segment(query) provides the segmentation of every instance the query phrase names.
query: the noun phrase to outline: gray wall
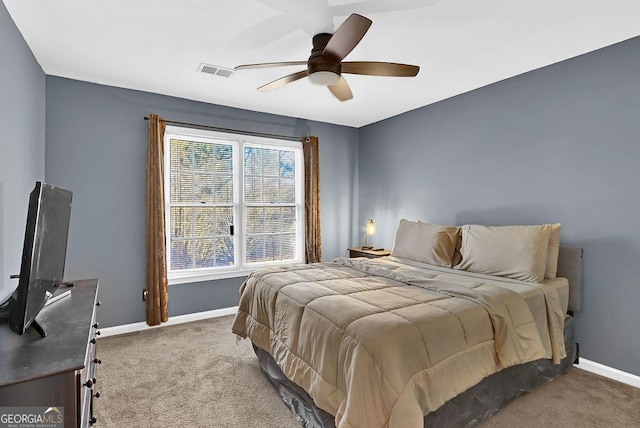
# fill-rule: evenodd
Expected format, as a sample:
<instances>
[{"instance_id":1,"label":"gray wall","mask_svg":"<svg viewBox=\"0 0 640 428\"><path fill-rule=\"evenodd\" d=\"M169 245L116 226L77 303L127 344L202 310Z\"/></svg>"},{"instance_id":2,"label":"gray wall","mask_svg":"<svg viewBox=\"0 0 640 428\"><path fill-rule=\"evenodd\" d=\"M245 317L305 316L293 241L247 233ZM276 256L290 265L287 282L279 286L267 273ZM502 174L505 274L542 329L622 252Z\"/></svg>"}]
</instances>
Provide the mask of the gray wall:
<instances>
[{"instance_id":1,"label":"gray wall","mask_svg":"<svg viewBox=\"0 0 640 428\"><path fill-rule=\"evenodd\" d=\"M640 310L640 240L638 187L640 181L640 37L629 41L535 71L359 129L359 229L367 217L375 218L379 232L375 237L375 244L390 247L399 218L407 218L447 224L528 224L562 221L561 242L584 247L584 312L577 315L577 337L584 357L640 376Z\"/></svg>"},{"instance_id":2,"label":"gray wall","mask_svg":"<svg viewBox=\"0 0 640 428\"><path fill-rule=\"evenodd\" d=\"M145 307L141 297L145 281L145 176L147 133L147 123L142 117L154 112L167 119L288 135L317 135L320 142L320 159L323 255L325 260L342 255L351 242L357 172L357 133L356 129L202 103L160 95L47 76L46 99L47 116L46 175L47 182L71 189L74 193L66 272L66 278L100 277L102 304L99 315L102 325L109 326L144 321ZM170 316L238 305L238 289L244 277L224 280L170 286Z\"/></svg>"},{"instance_id":3,"label":"gray wall","mask_svg":"<svg viewBox=\"0 0 640 428\"><path fill-rule=\"evenodd\" d=\"M4 4L0 2L0 114L0 302L4 301L17 285L17 280L9 280L9 275L19 273L26 220L29 193L34 187L35 181L44 179L45 134L45 75L15 25Z\"/></svg>"}]
</instances>

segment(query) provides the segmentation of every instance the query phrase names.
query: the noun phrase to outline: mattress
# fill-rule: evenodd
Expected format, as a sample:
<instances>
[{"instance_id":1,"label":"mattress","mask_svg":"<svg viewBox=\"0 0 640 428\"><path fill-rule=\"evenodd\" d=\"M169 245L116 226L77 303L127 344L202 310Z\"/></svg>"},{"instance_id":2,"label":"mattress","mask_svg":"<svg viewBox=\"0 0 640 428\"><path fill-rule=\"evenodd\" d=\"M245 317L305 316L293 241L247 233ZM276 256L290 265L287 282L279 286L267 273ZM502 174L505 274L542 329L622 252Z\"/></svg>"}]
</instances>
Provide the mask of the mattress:
<instances>
[{"instance_id":1,"label":"mattress","mask_svg":"<svg viewBox=\"0 0 640 428\"><path fill-rule=\"evenodd\" d=\"M567 283L559 280L544 284L534 284L415 264L389 257L378 259L337 259L332 263L267 269L251 275L243 286L239 310L232 330L270 353L288 378L304 388L313 398L317 405L335 415L338 426L413 426L427 414L489 375L507 367L542 358L551 358L557 363L566 356L562 329L567 300L560 297Z\"/></svg>"}]
</instances>

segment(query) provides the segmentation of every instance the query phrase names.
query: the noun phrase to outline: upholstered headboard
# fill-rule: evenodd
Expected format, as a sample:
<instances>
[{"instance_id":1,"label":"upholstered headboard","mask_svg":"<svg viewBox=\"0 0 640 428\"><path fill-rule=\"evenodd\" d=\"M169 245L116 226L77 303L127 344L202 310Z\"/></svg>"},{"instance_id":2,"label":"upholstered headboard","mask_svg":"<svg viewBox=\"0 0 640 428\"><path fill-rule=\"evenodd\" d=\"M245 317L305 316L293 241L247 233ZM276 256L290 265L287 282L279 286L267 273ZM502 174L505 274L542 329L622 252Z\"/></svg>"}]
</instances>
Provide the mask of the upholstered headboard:
<instances>
[{"instance_id":1,"label":"upholstered headboard","mask_svg":"<svg viewBox=\"0 0 640 428\"><path fill-rule=\"evenodd\" d=\"M583 251L581 247L560 246L558 265L557 276L569 279L569 296L568 311L579 312L582 310L582 287L583 265Z\"/></svg>"}]
</instances>

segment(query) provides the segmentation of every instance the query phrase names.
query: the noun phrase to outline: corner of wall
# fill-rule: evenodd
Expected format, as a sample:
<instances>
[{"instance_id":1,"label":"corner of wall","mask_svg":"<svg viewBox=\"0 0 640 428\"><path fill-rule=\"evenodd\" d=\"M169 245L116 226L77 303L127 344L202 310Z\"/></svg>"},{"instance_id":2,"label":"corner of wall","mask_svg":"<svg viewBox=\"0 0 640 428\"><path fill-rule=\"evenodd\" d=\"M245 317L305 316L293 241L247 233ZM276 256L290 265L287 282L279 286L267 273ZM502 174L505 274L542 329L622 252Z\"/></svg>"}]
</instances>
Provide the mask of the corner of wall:
<instances>
[{"instance_id":1,"label":"corner of wall","mask_svg":"<svg viewBox=\"0 0 640 428\"><path fill-rule=\"evenodd\" d=\"M358 242L358 230L360 206L360 188L359 184L360 168L359 156L360 146L360 128L356 129L355 150L356 153L354 166L355 170L353 181L353 192L352 209L351 230L352 228L351 237L351 241L357 244Z\"/></svg>"}]
</instances>

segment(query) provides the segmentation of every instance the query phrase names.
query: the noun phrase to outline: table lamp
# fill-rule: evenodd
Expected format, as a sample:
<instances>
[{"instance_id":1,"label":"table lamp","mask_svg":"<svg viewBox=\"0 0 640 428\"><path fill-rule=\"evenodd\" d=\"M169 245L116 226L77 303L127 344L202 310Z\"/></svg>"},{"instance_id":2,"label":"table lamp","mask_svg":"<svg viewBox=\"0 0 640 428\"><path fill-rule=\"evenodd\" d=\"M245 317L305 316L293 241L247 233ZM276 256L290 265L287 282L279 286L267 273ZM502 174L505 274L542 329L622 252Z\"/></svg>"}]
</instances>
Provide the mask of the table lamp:
<instances>
[{"instance_id":1,"label":"table lamp","mask_svg":"<svg viewBox=\"0 0 640 428\"><path fill-rule=\"evenodd\" d=\"M363 246L360 248L365 249L372 249L373 247L368 245L368 236L370 235L374 235L376 232L376 226L373 219L368 219L366 223L365 230L365 242Z\"/></svg>"}]
</instances>

